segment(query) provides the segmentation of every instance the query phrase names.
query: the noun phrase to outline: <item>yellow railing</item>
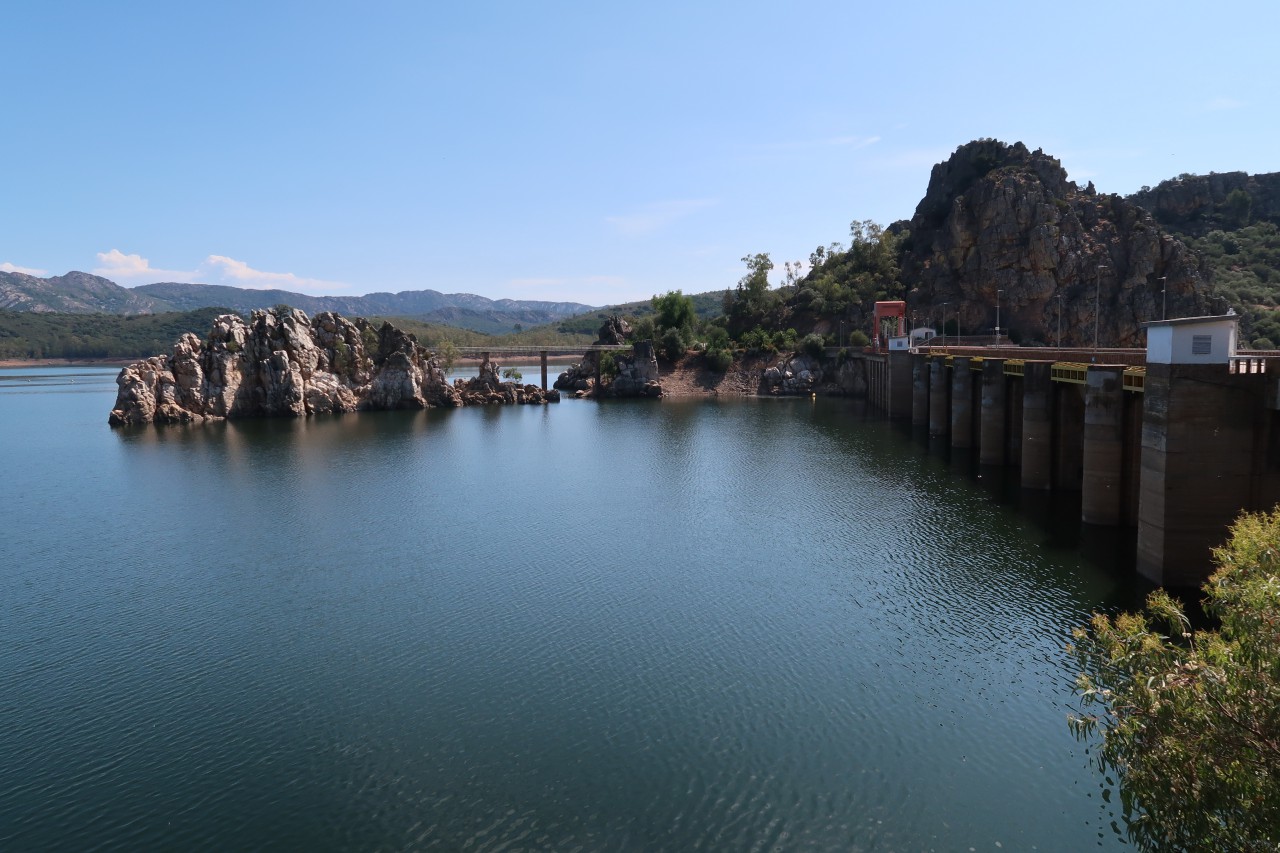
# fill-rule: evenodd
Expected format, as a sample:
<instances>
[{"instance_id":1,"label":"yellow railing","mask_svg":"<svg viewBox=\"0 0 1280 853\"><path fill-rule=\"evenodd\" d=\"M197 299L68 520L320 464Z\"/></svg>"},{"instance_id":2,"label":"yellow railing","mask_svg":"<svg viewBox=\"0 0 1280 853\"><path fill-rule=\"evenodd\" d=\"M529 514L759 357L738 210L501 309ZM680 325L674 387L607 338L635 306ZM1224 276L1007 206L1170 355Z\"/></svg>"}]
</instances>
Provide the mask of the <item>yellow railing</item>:
<instances>
[{"instance_id":1,"label":"yellow railing","mask_svg":"<svg viewBox=\"0 0 1280 853\"><path fill-rule=\"evenodd\" d=\"M1051 381L1086 385L1088 365L1083 363L1061 362L1055 362L1051 368Z\"/></svg>"},{"instance_id":2,"label":"yellow railing","mask_svg":"<svg viewBox=\"0 0 1280 853\"><path fill-rule=\"evenodd\" d=\"M1024 376L1024 368L1025 360L1021 359L1006 359L1004 363L1004 374L1007 376Z\"/></svg>"},{"instance_id":3,"label":"yellow railing","mask_svg":"<svg viewBox=\"0 0 1280 853\"><path fill-rule=\"evenodd\" d=\"M1122 383L1123 390L1140 393L1144 393L1145 389L1145 381L1146 367L1130 367L1123 370Z\"/></svg>"}]
</instances>

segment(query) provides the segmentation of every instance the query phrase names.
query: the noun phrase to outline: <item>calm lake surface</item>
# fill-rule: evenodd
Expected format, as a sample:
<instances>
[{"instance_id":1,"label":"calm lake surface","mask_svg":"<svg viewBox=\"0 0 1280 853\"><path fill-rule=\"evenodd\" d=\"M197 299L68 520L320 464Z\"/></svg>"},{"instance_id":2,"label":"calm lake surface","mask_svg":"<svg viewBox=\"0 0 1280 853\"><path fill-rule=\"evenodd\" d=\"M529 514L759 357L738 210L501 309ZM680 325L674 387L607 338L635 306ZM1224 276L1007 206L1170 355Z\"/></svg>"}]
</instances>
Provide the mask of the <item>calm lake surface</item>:
<instances>
[{"instance_id":1,"label":"calm lake surface","mask_svg":"<svg viewBox=\"0 0 1280 853\"><path fill-rule=\"evenodd\" d=\"M5 496L0 556L0 849L267 849L1075 851L1121 847L1098 778L1066 728L1073 674L1062 652L1069 630L1095 609L1130 604L1135 591L1122 573L1099 567L902 432L848 402L804 399L611 403L399 413L122 430L107 427L117 369L0 370L0 464Z\"/></svg>"}]
</instances>

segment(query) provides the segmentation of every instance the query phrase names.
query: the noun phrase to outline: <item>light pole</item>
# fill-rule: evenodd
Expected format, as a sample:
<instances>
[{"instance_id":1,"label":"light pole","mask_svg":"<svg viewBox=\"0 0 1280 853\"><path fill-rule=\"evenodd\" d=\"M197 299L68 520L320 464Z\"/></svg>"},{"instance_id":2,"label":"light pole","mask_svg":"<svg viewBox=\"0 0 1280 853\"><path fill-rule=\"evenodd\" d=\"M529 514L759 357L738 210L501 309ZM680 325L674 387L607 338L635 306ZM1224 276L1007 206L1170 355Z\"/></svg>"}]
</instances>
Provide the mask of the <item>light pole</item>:
<instances>
[{"instance_id":1,"label":"light pole","mask_svg":"<svg viewBox=\"0 0 1280 853\"><path fill-rule=\"evenodd\" d=\"M1096 352L1098 348L1098 339L1100 315L1100 283L1103 273L1109 269L1106 265L1097 267L1097 275L1095 281L1095 324L1093 348Z\"/></svg>"},{"instance_id":2,"label":"light pole","mask_svg":"<svg viewBox=\"0 0 1280 853\"><path fill-rule=\"evenodd\" d=\"M1162 321L1167 319L1167 276L1162 276L1157 279L1162 282Z\"/></svg>"},{"instance_id":3,"label":"light pole","mask_svg":"<svg viewBox=\"0 0 1280 853\"><path fill-rule=\"evenodd\" d=\"M943 345L945 348L946 344L946 330L945 326L946 320L946 308L948 304L947 302L942 302L942 321L941 328L942 326Z\"/></svg>"},{"instance_id":4,"label":"light pole","mask_svg":"<svg viewBox=\"0 0 1280 853\"><path fill-rule=\"evenodd\" d=\"M1058 293L1056 297L1058 305L1057 320L1057 348L1061 350L1061 336L1062 314L1062 294Z\"/></svg>"},{"instance_id":5,"label":"light pole","mask_svg":"<svg viewBox=\"0 0 1280 853\"><path fill-rule=\"evenodd\" d=\"M996 319L995 330L996 346L999 346L1000 342L1000 298L1003 291L999 288L997 291Z\"/></svg>"}]
</instances>

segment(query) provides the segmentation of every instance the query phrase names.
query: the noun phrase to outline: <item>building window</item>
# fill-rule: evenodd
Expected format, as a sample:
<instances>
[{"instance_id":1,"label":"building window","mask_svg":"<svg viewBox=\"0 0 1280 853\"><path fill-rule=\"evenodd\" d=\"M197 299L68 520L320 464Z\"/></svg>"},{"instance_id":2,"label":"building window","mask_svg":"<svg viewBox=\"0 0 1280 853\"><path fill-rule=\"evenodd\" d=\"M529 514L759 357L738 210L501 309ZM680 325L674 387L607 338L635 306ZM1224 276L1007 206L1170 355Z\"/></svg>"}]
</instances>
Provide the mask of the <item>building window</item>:
<instances>
[{"instance_id":1,"label":"building window","mask_svg":"<svg viewBox=\"0 0 1280 853\"><path fill-rule=\"evenodd\" d=\"M1211 355L1212 346L1212 335L1193 335L1192 340L1192 354L1199 356Z\"/></svg>"}]
</instances>

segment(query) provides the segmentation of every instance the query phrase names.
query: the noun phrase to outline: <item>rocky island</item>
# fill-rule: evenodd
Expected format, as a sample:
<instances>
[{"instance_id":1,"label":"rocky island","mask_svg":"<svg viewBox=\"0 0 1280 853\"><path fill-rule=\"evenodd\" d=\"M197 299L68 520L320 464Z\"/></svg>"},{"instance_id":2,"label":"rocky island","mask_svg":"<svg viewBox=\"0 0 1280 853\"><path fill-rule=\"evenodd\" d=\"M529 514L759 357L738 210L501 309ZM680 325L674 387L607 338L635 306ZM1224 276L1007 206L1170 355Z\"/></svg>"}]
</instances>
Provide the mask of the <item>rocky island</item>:
<instances>
[{"instance_id":1,"label":"rocky island","mask_svg":"<svg viewBox=\"0 0 1280 853\"><path fill-rule=\"evenodd\" d=\"M372 410L415 409L483 404L538 404L560 400L558 392L498 380L498 367L486 360L477 378L449 383L436 356L410 335L385 322L377 327L360 317L353 322L329 311L310 317L298 309L279 308L254 311L248 321L235 314L220 315L205 340L192 333L183 334L170 354L144 359L123 368L117 379L118 395L108 420L113 427L153 423L187 423L235 418L292 416Z\"/></svg>"}]
</instances>

